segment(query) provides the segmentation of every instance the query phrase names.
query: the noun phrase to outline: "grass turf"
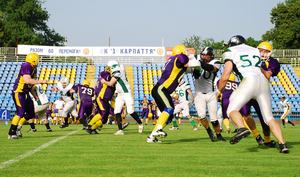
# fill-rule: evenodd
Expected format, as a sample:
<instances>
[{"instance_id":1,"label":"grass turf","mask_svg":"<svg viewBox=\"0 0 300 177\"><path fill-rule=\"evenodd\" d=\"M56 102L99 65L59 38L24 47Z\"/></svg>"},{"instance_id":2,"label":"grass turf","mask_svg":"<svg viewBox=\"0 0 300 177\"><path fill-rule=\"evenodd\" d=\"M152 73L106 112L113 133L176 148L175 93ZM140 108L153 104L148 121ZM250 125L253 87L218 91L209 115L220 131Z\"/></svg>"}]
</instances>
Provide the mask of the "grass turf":
<instances>
[{"instance_id":1,"label":"grass turf","mask_svg":"<svg viewBox=\"0 0 300 177\"><path fill-rule=\"evenodd\" d=\"M0 170L0 176L300 176L299 168L300 164L300 144L299 129L297 124L295 128L288 126L282 130L290 151L290 154L280 154L278 149L264 146L259 146L252 135L243 139L238 144L232 145L228 141L234 134L221 133L228 142L211 142L204 128L200 127L198 131L192 131L192 124L186 123L181 126L179 130L168 130L169 124L164 130L168 135L165 139L161 139L164 143L146 143L146 139L150 134L155 125L144 125L144 133L138 134L138 125L132 123L124 130L125 136L116 136L112 135L117 131L117 125L104 125L103 129L96 135L91 135L81 129L83 125L71 125L66 128L60 130L59 126L52 125L53 132L46 132L45 125L36 125L38 132L25 132L31 128L27 125L23 126L23 138L16 140L7 140L7 134L10 126L0 123L0 168L6 162L12 159L17 159L17 161L1 169ZM33 150L38 151L22 159L19 157ZM62 139L57 139L77 130L78 131ZM57 141L46 147L41 145L49 144L53 140ZM261 133L261 126L257 124L258 129ZM42 146L41 150L36 149ZM272 140L276 139L272 136Z\"/></svg>"}]
</instances>

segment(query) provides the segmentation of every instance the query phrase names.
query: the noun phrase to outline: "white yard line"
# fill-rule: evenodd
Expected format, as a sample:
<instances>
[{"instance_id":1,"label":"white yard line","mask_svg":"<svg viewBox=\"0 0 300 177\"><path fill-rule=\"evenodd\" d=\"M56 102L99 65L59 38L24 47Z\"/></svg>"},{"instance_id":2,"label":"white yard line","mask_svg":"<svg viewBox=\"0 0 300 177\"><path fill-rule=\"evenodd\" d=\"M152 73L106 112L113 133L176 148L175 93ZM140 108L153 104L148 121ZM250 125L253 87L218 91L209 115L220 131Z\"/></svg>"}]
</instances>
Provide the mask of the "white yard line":
<instances>
[{"instance_id":1,"label":"white yard line","mask_svg":"<svg viewBox=\"0 0 300 177\"><path fill-rule=\"evenodd\" d=\"M50 145L51 145L58 141L67 137L68 136L73 134L77 132L82 129L77 129L79 130L76 130L63 136L53 140L47 143L46 143L35 149L27 152L27 153L21 155L16 158L9 160L5 162L2 162L0 165L0 170L13 164L14 163L19 161L29 156L30 156L35 153L49 146Z\"/></svg>"}]
</instances>

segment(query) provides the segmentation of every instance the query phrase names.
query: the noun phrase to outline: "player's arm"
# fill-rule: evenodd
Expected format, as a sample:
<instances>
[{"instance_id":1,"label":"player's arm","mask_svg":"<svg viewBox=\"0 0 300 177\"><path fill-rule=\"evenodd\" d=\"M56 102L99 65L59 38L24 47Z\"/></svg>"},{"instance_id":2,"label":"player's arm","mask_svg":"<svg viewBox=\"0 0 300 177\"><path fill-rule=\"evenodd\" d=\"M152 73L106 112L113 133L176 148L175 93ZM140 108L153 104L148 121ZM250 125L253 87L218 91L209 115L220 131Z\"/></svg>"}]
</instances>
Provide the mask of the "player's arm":
<instances>
[{"instance_id":1,"label":"player's arm","mask_svg":"<svg viewBox=\"0 0 300 177\"><path fill-rule=\"evenodd\" d=\"M101 81L102 84L105 84L109 86L113 86L117 81L118 79L114 77L112 77L110 81L106 81L106 80L102 78Z\"/></svg>"},{"instance_id":2,"label":"player's arm","mask_svg":"<svg viewBox=\"0 0 300 177\"><path fill-rule=\"evenodd\" d=\"M275 112L277 112L282 109L283 106L281 104L280 108Z\"/></svg>"},{"instance_id":3,"label":"player's arm","mask_svg":"<svg viewBox=\"0 0 300 177\"><path fill-rule=\"evenodd\" d=\"M48 84L50 83L46 80L38 80L32 79L30 75L26 74L24 76L23 74L23 79L25 83L25 84L29 85L42 84Z\"/></svg>"},{"instance_id":4,"label":"player's arm","mask_svg":"<svg viewBox=\"0 0 300 177\"><path fill-rule=\"evenodd\" d=\"M188 94L191 96L191 101L189 102L193 103L194 97L192 92L191 89L187 89Z\"/></svg>"},{"instance_id":5,"label":"player's arm","mask_svg":"<svg viewBox=\"0 0 300 177\"><path fill-rule=\"evenodd\" d=\"M58 88L56 87L52 87L51 90L53 92L57 92L58 90Z\"/></svg>"},{"instance_id":6,"label":"player's arm","mask_svg":"<svg viewBox=\"0 0 300 177\"><path fill-rule=\"evenodd\" d=\"M52 105L52 112L54 112L55 106L55 101Z\"/></svg>"},{"instance_id":7,"label":"player's arm","mask_svg":"<svg viewBox=\"0 0 300 177\"><path fill-rule=\"evenodd\" d=\"M225 64L224 70L222 75L220 79L219 78L219 83L217 91L217 95L216 96L217 98L220 97L221 94L223 89L224 89L230 76L231 72L233 68L233 63L230 61L226 61Z\"/></svg>"},{"instance_id":8,"label":"player's arm","mask_svg":"<svg viewBox=\"0 0 300 177\"><path fill-rule=\"evenodd\" d=\"M271 79L270 78L273 74L273 72L271 71L267 71L262 68L261 67L261 71L267 79Z\"/></svg>"},{"instance_id":9,"label":"player's arm","mask_svg":"<svg viewBox=\"0 0 300 177\"><path fill-rule=\"evenodd\" d=\"M289 111L290 115L291 113L291 111L292 107L290 103L288 103Z\"/></svg>"},{"instance_id":10,"label":"player's arm","mask_svg":"<svg viewBox=\"0 0 300 177\"><path fill-rule=\"evenodd\" d=\"M37 88L37 86L35 85L31 88L30 92L34 98L36 102L37 101L39 100L39 99L37 95L35 94L34 90L38 89Z\"/></svg>"}]
</instances>

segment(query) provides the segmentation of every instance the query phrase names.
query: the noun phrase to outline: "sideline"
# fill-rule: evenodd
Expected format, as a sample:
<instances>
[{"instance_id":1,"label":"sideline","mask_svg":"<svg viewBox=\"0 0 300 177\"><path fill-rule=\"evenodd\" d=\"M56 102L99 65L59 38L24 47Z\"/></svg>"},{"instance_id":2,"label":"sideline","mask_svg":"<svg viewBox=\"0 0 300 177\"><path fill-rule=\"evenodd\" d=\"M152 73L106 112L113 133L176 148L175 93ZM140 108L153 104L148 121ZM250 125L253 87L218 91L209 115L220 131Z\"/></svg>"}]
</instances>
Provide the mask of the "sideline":
<instances>
[{"instance_id":1,"label":"sideline","mask_svg":"<svg viewBox=\"0 0 300 177\"><path fill-rule=\"evenodd\" d=\"M27 153L21 155L16 158L9 160L5 162L2 162L0 165L0 170L13 164L14 163L19 161L39 151L49 146L50 145L51 145L58 141L67 137L68 136L73 134L77 132L82 129L77 129L79 130L76 130L63 136L53 140L47 143L46 143L35 149L27 152Z\"/></svg>"}]
</instances>

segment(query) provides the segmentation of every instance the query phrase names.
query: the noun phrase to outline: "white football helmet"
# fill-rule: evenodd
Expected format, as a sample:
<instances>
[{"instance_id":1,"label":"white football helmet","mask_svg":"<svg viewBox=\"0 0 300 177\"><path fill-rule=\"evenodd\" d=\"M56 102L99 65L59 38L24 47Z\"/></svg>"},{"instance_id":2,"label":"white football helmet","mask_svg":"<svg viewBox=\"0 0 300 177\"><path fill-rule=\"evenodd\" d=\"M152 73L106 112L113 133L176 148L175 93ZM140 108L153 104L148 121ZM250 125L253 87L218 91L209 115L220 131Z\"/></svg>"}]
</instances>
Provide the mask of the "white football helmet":
<instances>
[{"instance_id":1,"label":"white football helmet","mask_svg":"<svg viewBox=\"0 0 300 177\"><path fill-rule=\"evenodd\" d=\"M119 62L115 60L110 60L107 65L107 67L111 70L109 71L114 72L116 70L120 70Z\"/></svg>"},{"instance_id":2,"label":"white football helmet","mask_svg":"<svg viewBox=\"0 0 300 177\"><path fill-rule=\"evenodd\" d=\"M65 87L69 85L69 78L65 77L63 77L60 82L61 82L62 86Z\"/></svg>"}]
</instances>

